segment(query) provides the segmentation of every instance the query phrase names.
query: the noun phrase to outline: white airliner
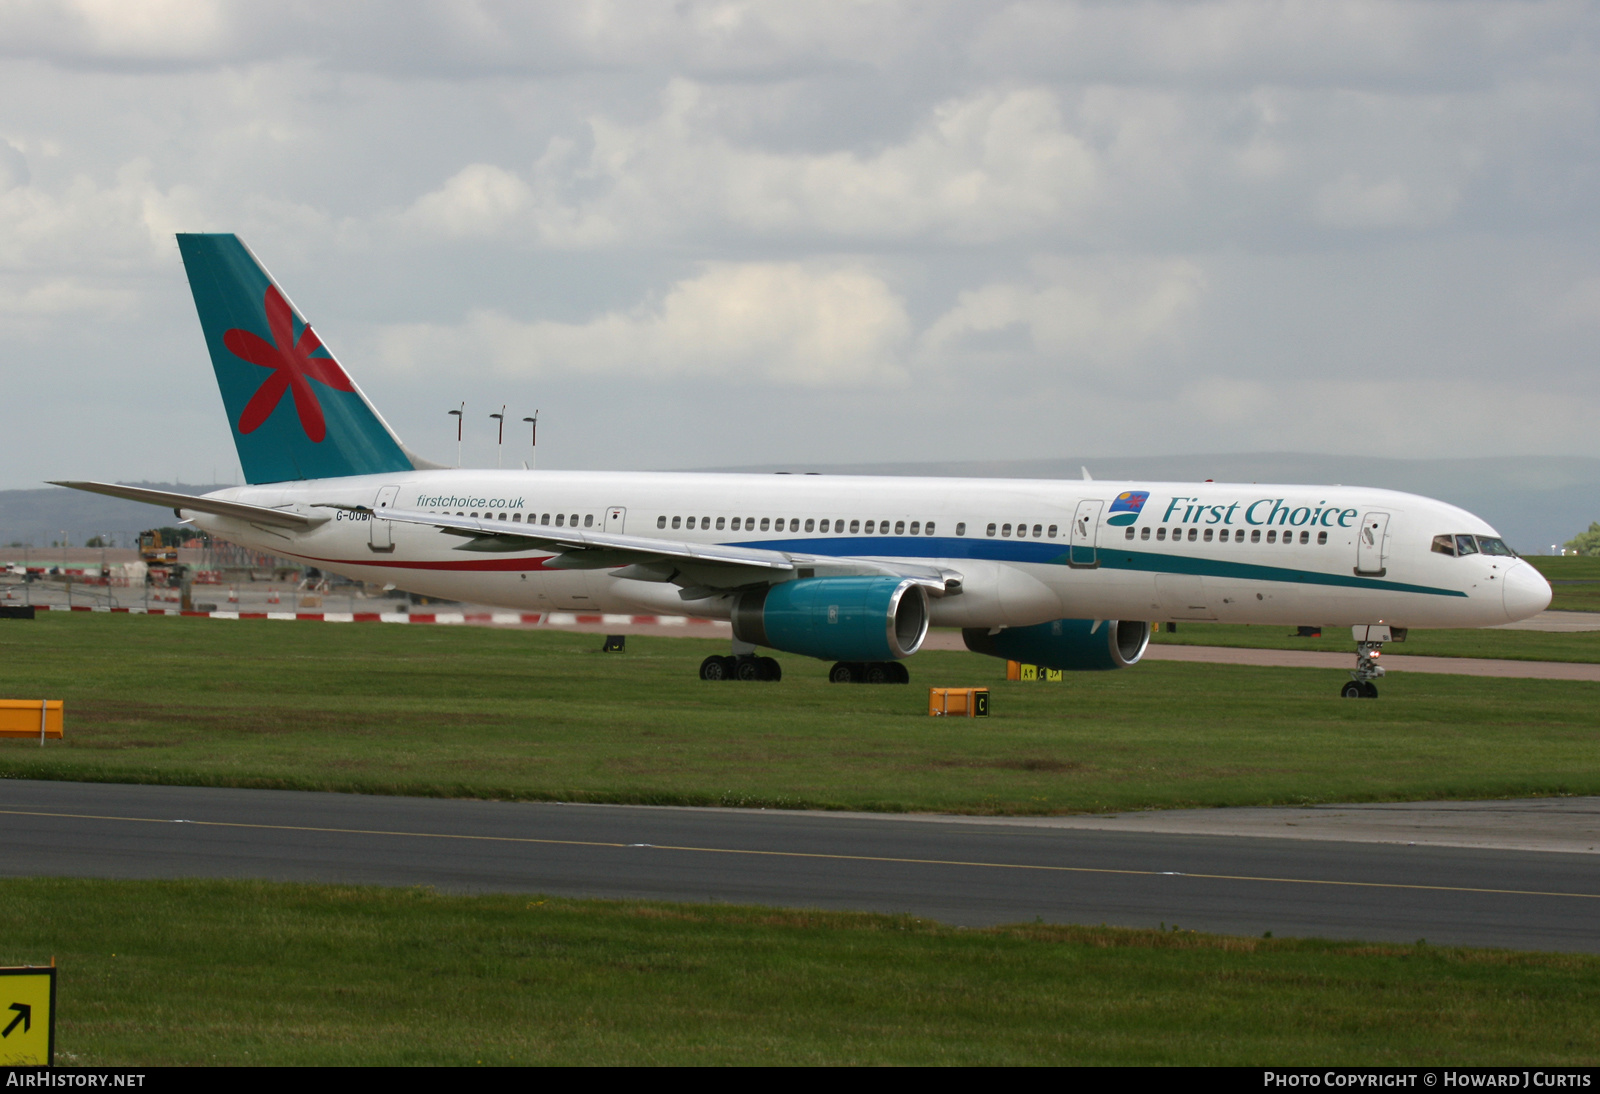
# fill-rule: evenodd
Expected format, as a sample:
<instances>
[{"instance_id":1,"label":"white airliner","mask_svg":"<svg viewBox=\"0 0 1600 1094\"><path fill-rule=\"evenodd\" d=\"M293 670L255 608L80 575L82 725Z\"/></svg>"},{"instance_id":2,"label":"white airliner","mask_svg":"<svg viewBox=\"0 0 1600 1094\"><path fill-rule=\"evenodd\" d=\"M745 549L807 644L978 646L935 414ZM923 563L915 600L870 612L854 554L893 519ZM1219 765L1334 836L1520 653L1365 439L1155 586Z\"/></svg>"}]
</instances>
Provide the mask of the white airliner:
<instances>
[{"instance_id":1,"label":"white airliner","mask_svg":"<svg viewBox=\"0 0 1600 1094\"><path fill-rule=\"evenodd\" d=\"M720 474L494 471L444 468L408 451L245 246L235 236L184 234L179 244L247 483L198 497L103 483L58 484L161 505L217 537L346 576L444 598L516 608L693 615L733 621L733 653L703 662L702 679L778 679L779 665L759 647L833 661L833 681L906 682L904 660L918 651L930 626L961 627L970 650L1066 671L1123 668L1141 659L1156 621L1352 626L1358 662L1342 695L1375 697L1381 647L1411 628L1484 626L1526 619L1549 605L1551 588L1485 521L1447 503L1393 491L1336 486Z\"/></svg>"}]
</instances>

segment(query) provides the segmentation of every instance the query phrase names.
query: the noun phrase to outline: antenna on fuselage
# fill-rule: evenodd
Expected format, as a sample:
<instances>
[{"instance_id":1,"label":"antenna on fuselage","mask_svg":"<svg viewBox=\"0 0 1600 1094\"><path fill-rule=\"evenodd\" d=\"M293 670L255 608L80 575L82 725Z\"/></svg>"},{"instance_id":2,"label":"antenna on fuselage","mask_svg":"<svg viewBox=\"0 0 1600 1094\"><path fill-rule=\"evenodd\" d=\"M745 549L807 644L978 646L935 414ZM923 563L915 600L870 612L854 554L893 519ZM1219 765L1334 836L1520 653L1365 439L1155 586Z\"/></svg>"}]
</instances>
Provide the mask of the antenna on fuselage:
<instances>
[{"instance_id":1,"label":"antenna on fuselage","mask_svg":"<svg viewBox=\"0 0 1600 1094\"><path fill-rule=\"evenodd\" d=\"M1080 469L1083 481L1093 481L1092 477L1087 468L1081 465Z\"/></svg>"}]
</instances>

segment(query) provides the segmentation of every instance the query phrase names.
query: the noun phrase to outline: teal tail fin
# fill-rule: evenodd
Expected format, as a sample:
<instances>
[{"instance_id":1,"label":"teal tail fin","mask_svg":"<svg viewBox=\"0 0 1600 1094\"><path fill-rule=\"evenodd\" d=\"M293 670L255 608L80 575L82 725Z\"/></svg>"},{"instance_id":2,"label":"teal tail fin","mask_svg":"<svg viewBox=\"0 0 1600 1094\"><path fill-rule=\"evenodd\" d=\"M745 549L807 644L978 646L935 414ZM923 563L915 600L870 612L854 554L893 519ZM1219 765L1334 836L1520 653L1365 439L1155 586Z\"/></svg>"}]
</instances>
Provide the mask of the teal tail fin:
<instances>
[{"instance_id":1,"label":"teal tail fin","mask_svg":"<svg viewBox=\"0 0 1600 1094\"><path fill-rule=\"evenodd\" d=\"M395 435L245 245L233 234L178 234L178 242L246 481L251 484L408 471L416 466Z\"/></svg>"}]
</instances>

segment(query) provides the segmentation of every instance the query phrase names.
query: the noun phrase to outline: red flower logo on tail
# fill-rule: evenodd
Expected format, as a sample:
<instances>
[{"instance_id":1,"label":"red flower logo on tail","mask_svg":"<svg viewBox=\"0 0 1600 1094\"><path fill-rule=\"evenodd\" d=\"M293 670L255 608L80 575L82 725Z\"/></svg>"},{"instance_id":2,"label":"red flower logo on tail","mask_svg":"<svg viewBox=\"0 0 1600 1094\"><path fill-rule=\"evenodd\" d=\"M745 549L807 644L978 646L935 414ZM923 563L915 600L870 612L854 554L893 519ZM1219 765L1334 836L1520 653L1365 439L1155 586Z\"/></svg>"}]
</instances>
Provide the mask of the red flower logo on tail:
<instances>
[{"instance_id":1,"label":"red flower logo on tail","mask_svg":"<svg viewBox=\"0 0 1600 1094\"><path fill-rule=\"evenodd\" d=\"M288 303L275 286L268 285L264 298L265 315L275 343L270 344L252 332L242 329L229 329L224 336L224 344L236 356L252 364L273 370L247 403L238 424L241 433L248 434L260 427L275 410L286 390L292 390L295 408L306 436L315 443L324 441L326 425L320 404L309 383L308 377L336 390L348 392L355 390L352 382L333 358L310 356L323 345L307 323L297 343L293 336L293 316Z\"/></svg>"}]
</instances>

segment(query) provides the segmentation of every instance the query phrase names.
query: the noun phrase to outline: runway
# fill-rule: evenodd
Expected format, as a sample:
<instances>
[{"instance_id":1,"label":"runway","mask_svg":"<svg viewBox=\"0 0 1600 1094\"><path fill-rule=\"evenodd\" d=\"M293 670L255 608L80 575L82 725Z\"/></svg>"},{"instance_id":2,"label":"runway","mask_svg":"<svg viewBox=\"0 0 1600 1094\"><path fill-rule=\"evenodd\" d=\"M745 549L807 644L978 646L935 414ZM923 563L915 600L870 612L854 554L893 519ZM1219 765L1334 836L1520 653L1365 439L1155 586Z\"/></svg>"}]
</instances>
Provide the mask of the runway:
<instances>
[{"instance_id":1,"label":"runway","mask_svg":"<svg viewBox=\"0 0 1600 1094\"><path fill-rule=\"evenodd\" d=\"M1322 937L1600 952L1600 872L1595 855L1425 845L1079 829L1040 819L911 818L711 809L480 802L296 792L0 780L0 814L6 835L0 874L121 878L234 877L703 902L752 903L906 913L971 926L1035 920L1151 927L1161 924L1231 934Z\"/></svg>"}]
</instances>

